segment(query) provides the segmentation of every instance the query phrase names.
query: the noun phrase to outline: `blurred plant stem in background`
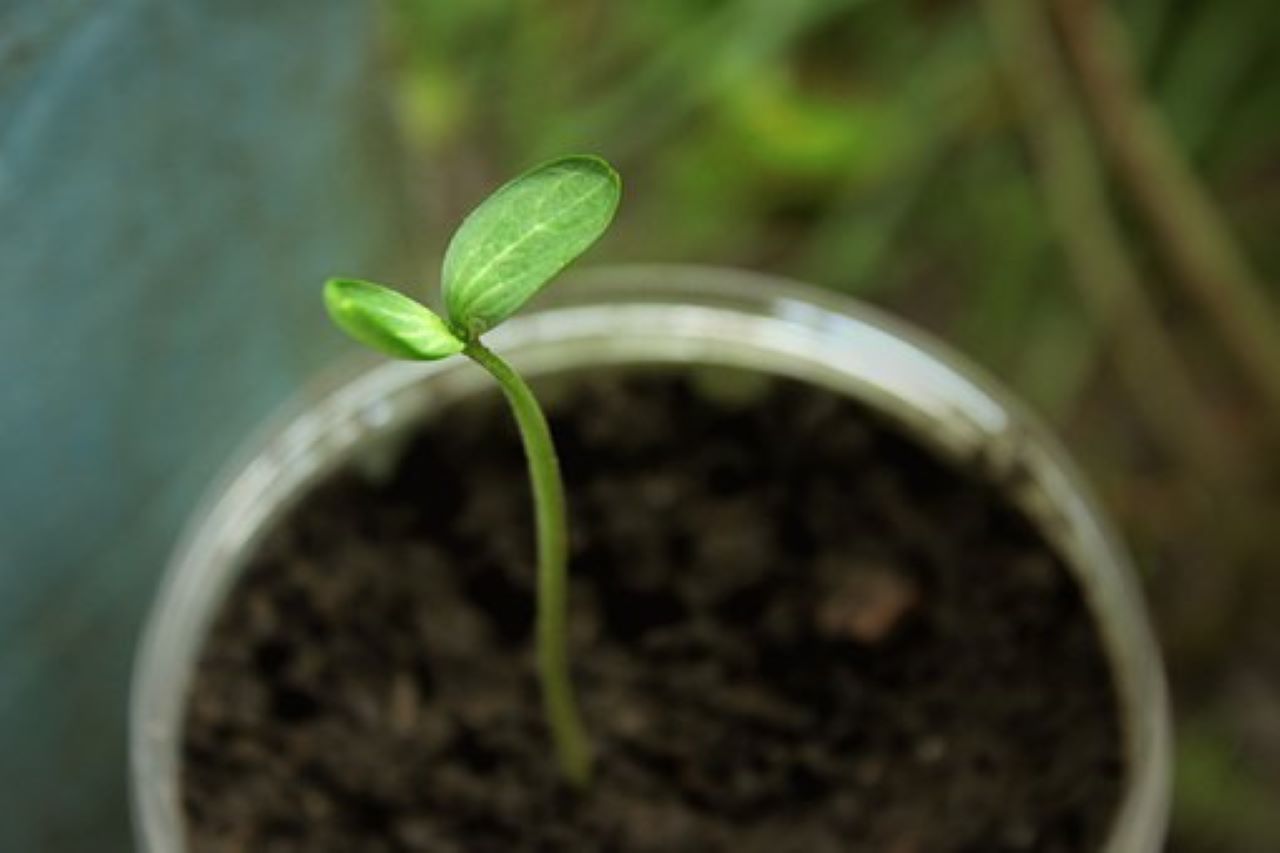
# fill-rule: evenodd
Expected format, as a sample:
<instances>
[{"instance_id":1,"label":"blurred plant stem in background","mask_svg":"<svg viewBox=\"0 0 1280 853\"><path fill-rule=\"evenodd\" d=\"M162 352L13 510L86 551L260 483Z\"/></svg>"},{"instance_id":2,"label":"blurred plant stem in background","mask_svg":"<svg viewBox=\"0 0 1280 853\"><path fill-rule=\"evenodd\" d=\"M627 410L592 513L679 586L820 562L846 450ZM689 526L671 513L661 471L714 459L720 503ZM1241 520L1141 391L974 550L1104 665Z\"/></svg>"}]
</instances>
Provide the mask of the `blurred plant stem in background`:
<instances>
[{"instance_id":1,"label":"blurred plant stem in background","mask_svg":"<svg viewBox=\"0 0 1280 853\"><path fill-rule=\"evenodd\" d=\"M1118 369L1151 434L1173 458L1216 488L1241 471L1241 460L1230 455L1239 449L1219 442L1213 411L1192 385L1192 376L1142 285L1108 201L1105 180L1066 75L1046 14L1040 4L1023 0L983 0L1005 66L1010 85L1018 99L1040 177L1048 215L1056 227L1083 302L1090 309L1107 347L1115 351Z\"/></svg>"},{"instance_id":2,"label":"blurred plant stem in background","mask_svg":"<svg viewBox=\"0 0 1280 853\"><path fill-rule=\"evenodd\" d=\"M1280 851L1280 829L1256 805L1280 800L1280 726L1258 723L1280 704L1280 465L1277 429L1280 249L1280 22L1273 0L985 0L984 5L956 0L657 0L629 5L598 0L395 0L388 32L406 138L418 156L415 188L424 221L414 239L435 240L498 180L553 152L590 149L621 163L628 177L628 200L607 250L609 260L724 262L789 275L878 302L958 344L1048 414L1092 474L1146 569L1183 719L1192 722L1182 747L1176 851Z\"/></svg>"},{"instance_id":3,"label":"blurred plant stem in background","mask_svg":"<svg viewBox=\"0 0 1280 853\"><path fill-rule=\"evenodd\" d=\"M1053 0L1080 73L1080 79L1105 140L1124 179L1159 238L1158 246L1164 251L1176 275L1208 318L1218 325L1221 337L1264 398L1275 430L1280 433L1280 318L1267 297L1265 286L1251 268L1205 190L1134 79L1126 33L1112 11L1098 0Z\"/></svg>"}]
</instances>

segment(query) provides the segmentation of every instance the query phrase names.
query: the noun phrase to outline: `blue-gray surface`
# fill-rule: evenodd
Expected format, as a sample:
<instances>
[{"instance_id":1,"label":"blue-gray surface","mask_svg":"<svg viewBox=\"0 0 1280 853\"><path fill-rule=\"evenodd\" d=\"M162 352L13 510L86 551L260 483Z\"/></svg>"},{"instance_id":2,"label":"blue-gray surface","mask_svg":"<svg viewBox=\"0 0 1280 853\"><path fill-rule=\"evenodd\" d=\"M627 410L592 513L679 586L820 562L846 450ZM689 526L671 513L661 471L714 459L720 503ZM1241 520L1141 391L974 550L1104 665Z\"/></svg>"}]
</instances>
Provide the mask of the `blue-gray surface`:
<instances>
[{"instance_id":1,"label":"blue-gray surface","mask_svg":"<svg viewBox=\"0 0 1280 853\"><path fill-rule=\"evenodd\" d=\"M112 0L0 0L0 442L4 462L0 493L0 844L3 851L105 851L129 849L124 734L126 692L133 641L176 531L208 479L249 428L340 346L319 311L318 283L335 270L396 275L399 214L373 74L373 5L349 0Z\"/></svg>"}]
</instances>

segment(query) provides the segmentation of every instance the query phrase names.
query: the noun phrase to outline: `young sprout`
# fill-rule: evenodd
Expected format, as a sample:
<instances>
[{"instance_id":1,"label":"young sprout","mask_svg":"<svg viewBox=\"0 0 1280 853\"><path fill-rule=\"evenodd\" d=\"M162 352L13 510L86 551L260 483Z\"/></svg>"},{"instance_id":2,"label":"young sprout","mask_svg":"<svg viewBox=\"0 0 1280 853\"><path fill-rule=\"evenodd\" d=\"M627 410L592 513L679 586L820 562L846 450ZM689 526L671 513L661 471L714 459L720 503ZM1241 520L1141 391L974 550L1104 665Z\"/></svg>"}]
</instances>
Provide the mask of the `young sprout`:
<instances>
[{"instance_id":1,"label":"young sprout","mask_svg":"<svg viewBox=\"0 0 1280 853\"><path fill-rule=\"evenodd\" d=\"M564 493L557 457L545 416L527 384L505 361L485 346L479 336L503 322L600 237L613 218L622 191L618 175L604 160L588 156L570 156L538 166L501 187L466 218L447 247L441 279L448 320L408 297L375 283L336 278L325 283L324 300L332 320L356 340L389 356L413 360L438 360L462 353L497 379L518 424L528 465L535 508L537 548L537 660L545 712L560 767L567 780L581 788L589 781L592 759L589 742L579 716L569 675L566 628L568 535Z\"/></svg>"}]
</instances>

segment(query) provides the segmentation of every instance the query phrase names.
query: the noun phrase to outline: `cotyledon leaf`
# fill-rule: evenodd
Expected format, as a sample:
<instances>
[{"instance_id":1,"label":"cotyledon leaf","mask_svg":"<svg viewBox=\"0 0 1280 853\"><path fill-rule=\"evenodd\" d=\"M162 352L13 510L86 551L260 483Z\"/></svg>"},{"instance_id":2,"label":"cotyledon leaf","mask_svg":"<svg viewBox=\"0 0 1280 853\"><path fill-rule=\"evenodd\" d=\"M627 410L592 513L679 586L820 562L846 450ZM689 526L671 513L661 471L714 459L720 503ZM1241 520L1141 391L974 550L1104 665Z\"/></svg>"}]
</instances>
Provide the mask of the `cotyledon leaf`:
<instances>
[{"instance_id":1,"label":"cotyledon leaf","mask_svg":"<svg viewBox=\"0 0 1280 853\"><path fill-rule=\"evenodd\" d=\"M335 323L357 341L390 356L413 360L438 360L461 352L465 345L450 330L442 318L416 301L392 289L370 282L346 279L330 279L324 287L324 301L329 314Z\"/></svg>"},{"instance_id":2,"label":"cotyledon leaf","mask_svg":"<svg viewBox=\"0 0 1280 853\"><path fill-rule=\"evenodd\" d=\"M442 287L452 326L472 338L505 321L559 272L595 242L610 224L621 197L621 181L611 166L599 157L575 155L545 163L519 176L496 191L466 218L448 246L443 265Z\"/></svg>"}]
</instances>

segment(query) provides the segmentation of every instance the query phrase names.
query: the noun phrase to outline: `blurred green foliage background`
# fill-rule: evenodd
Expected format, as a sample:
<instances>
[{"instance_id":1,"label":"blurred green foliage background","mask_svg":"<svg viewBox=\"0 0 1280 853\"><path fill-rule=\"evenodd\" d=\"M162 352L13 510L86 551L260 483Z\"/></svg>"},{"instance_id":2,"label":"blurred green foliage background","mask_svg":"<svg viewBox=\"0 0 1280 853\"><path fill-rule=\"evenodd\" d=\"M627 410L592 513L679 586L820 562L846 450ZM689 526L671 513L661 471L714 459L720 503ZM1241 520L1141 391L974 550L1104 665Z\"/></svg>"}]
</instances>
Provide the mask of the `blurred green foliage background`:
<instances>
[{"instance_id":1,"label":"blurred green foliage background","mask_svg":"<svg viewBox=\"0 0 1280 853\"><path fill-rule=\"evenodd\" d=\"M593 0L394 0L385 21L386 54L420 230L404 238L430 261L471 203L503 178L546 156L576 150L598 152L617 163L628 183L622 218L593 259L726 263L785 274L883 305L941 335L984 364L1050 419L1088 469L1139 558L1157 617L1176 694L1180 741L1173 845L1175 851L1280 851L1280 338L1280 21L1274 0L983 0L652 0L640 4Z\"/></svg>"}]
</instances>

